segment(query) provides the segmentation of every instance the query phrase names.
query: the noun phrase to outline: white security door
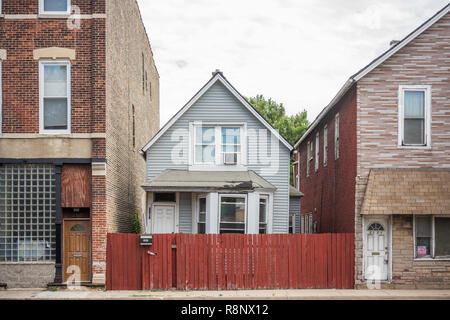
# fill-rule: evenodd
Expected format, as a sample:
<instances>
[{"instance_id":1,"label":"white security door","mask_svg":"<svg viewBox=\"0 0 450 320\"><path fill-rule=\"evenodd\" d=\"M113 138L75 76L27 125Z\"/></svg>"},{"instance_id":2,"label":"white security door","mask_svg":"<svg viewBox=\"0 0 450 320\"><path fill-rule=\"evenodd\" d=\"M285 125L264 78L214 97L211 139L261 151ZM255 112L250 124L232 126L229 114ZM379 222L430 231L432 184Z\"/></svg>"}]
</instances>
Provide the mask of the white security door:
<instances>
[{"instance_id":1,"label":"white security door","mask_svg":"<svg viewBox=\"0 0 450 320\"><path fill-rule=\"evenodd\" d=\"M365 235L366 233L365 254L365 275L366 279L383 281L388 279L388 270L389 248L388 239L387 222L383 221L370 221L366 226Z\"/></svg>"},{"instance_id":2,"label":"white security door","mask_svg":"<svg viewBox=\"0 0 450 320\"><path fill-rule=\"evenodd\" d=\"M153 205L153 234L169 234L175 232L175 205Z\"/></svg>"}]
</instances>

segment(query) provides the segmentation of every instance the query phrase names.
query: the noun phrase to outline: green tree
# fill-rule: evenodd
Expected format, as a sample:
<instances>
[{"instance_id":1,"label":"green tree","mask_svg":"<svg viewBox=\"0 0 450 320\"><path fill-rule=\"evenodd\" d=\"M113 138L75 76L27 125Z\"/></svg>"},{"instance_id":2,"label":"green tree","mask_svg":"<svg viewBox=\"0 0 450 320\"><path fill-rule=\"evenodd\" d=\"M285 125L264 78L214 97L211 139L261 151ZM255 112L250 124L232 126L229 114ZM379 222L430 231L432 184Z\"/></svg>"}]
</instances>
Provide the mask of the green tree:
<instances>
[{"instance_id":1,"label":"green tree","mask_svg":"<svg viewBox=\"0 0 450 320\"><path fill-rule=\"evenodd\" d=\"M294 145L306 131L309 125L309 122L307 118L307 112L305 109L297 114L288 116L282 103L278 103L270 98L266 99L263 95L258 95L254 97L247 98L247 100L274 128L278 130L283 137L292 145ZM293 184L293 159L291 159L291 184Z\"/></svg>"},{"instance_id":2,"label":"green tree","mask_svg":"<svg viewBox=\"0 0 450 320\"><path fill-rule=\"evenodd\" d=\"M136 234L140 234L141 232L141 227L140 218L137 210L136 209L134 213L133 226L133 233Z\"/></svg>"},{"instance_id":3,"label":"green tree","mask_svg":"<svg viewBox=\"0 0 450 320\"><path fill-rule=\"evenodd\" d=\"M280 132L281 135L286 138L291 145L294 145L302 135L306 132L309 122L307 119L307 111L304 110L294 115L287 116L283 103L278 103L270 98L266 99L263 95L258 95L254 97L247 98L248 102L276 129Z\"/></svg>"}]
</instances>

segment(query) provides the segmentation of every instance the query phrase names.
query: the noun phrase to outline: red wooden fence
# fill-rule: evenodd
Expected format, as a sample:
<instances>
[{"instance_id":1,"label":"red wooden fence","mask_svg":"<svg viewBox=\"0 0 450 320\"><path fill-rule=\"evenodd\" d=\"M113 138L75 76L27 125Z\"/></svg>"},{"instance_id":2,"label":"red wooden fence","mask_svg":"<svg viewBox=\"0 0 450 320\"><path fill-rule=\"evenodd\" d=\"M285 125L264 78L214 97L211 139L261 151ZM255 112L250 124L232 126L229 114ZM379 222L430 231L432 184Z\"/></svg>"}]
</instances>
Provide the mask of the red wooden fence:
<instances>
[{"instance_id":1,"label":"red wooden fence","mask_svg":"<svg viewBox=\"0 0 450 320\"><path fill-rule=\"evenodd\" d=\"M231 289L271 289L304 288L354 288L354 234L288 234L254 235L210 234L206 235L176 234L153 235L153 246L139 246L139 235L129 234L108 234L107 253L107 289L111 290L192 289L226 290Z\"/></svg>"}]
</instances>

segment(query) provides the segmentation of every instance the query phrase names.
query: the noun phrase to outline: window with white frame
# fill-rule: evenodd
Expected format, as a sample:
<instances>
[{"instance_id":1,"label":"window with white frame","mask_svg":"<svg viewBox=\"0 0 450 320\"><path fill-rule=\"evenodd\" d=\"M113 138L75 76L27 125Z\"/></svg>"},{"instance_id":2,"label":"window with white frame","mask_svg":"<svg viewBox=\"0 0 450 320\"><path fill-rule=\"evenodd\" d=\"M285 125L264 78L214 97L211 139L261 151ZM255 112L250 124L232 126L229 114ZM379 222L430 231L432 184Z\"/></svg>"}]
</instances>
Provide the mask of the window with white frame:
<instances>
[{"instance_id":1,"label":"window with white frame","mask_svg":"<svg viewBox=\"0 0 450 320\"><path fill-rule=\"evenodd\" d=\"M400 86L399 91L399 145L404 146L427 146L429 142L431 126L430 127L431 91L430 86Z\"/></svg>"},{"instance_id":2,"label":"window with white frame","mask_svg":"<svg viewBox=\"0 0 450 320\"><path fill-rule=\"evenodd\" d=\"M198 210L197 219L197 233L200 234L205 234L206 232L206 197L199 197L198 199L197 208L198 206L197 212Z\"/></svg>"},{"instance_id":3,"label":"window with white frame","mask_svg":"<svg viewBox=\"0 0 450 320\"><path fill-rule=\"evenodd\" d=\"M267 196L260 196L259 209L259 233L262 234L266 234L267 232L267 219L268 215L269 197Z\"/></svg>"},{"instance_id":4,"label":"window with white frame","mask_svg":"<svg viewBox=\"0 0 450 320\"><path fill-rule=\"evenodd\" d=\"M194 125L194 136L193 165L235 165L244 164L244 159L242 155L244 147L242 143L244 141L243 132L243 126L229 125L215 126L211 125Z\"/></svg>"},{"instance_id":5,"label":"window with white frame","mask_svg":"<svg viewBox=\"0 0 450 320\"><path fill-rule=\"evenodd\" d=\"M246 196L236 195L220 195L220 230L218 231L222 234L225 233L246 234Z\"/></svg>"},{"instance_id":6,"label":"window with white frame","mask_svg":"<svg viewBox=\"0 0 450 320\"><path fill-rule=\"evenodd\" d=\"M323 164L325 168L327 166L328 156L328 129L326 124L323 131L323 137L324 141L323 146Z\"/></svg>"},{"instance_id":7,"label":"window with white frame","mask_svg":"<svg viewBox=\"0 0 450 320\"><path fill-rule=\"evenodd\" d=\"M437 259L441 258L450 259L450 216L431 216L414 216L415 246L415 258L422 258Z\"/></svg>"},{"instance_id":8,"label":"window with white frame","mask_svg":"<svg viewBox=\"0 0 450 320\"><path fill-rule=\"evenodd\" d=\"M41 133L70 133L70 114L71 110L70 103L70 61L40 61L40 74L39 78L40 84L40 129Z\"/></svg>"},{"instance_id":9,"label":"window with white frame","mask_svg":"<svg viewBox=\"0 0 450 320\"><path fill-rule=\"evenodd\" d=\"M336 160L339 159L339 143L340 125L340 121L339 112L335 117L335 137L334 141L335 147L335 158Z\"/></svg>"},{"instance_id":10,"label":"window with white frame","mask_svg":"<svg viewBox=\"0 0 450 320\"><path fill-rule=\"evenodd\" d=\"M39 10L41 14L70 14L71 0L39 0L39 4L40 8Z\"/></svg>"},{"instance_id":11,"label":"window with white frame","mask_svg":"<svg viewBox=\"0 0 450 320\"><path fill-rule=\"evenodd\" d=\"M320 138L319 133L316 134L315 145L315 171L317 172L319 169L319 156Z\"/></svg>"},{"instance_id":12,"label":"window with white frame","mask_svg":"<svg viewBox=\"0 0 450 320\"><path fill-rule=\"evenodd\" d=\"M215 150L216 146L215 131L215 127L202 127L200 126L195 128L195 137L194 158L194 162L204 164L215 164Z\"/></svg>"},{"instance_id":13,"label":"window with white frame","mask_svg":"<svg viewBox=\"0 0 450 320\"><path fill-rule=\"evenodd\" d=\"M224 163L227 163L227 157L231 157L235 163L237 163L241 153L241 127L221 127L222 144L221 149L223 155L223 159Z\"/></svg>"},{"instance_id":14,"label":"window with white frame","mask_svg":"<svg viewBox=\"0 0 450 320\"><path fill-rule=\"evenodd\" d=\"M313 149L312 142L310 141L308 141L307 146L307 159L306 174L308 178L310 174L310 164L313 158L312 153L312 147Z\"/></svg>"}]
</instances>

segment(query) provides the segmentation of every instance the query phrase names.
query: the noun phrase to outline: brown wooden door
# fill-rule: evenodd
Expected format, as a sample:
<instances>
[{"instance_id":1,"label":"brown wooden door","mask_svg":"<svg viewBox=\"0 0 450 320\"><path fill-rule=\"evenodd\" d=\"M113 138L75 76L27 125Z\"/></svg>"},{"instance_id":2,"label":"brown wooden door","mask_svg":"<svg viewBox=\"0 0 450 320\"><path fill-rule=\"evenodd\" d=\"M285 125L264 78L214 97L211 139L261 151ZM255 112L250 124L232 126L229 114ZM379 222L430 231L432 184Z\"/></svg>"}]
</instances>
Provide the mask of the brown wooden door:
<instances>
[{"instance_id":1,"label":"brown wooden door","mask_svg":"<svg viewBox=\"0 0 450 320\"><path fill-rule=\"evenodd\" d=\"M74 270L67 270L72 266L78 266L80 269L80 281L85 282L90 282L90 276L90 221L72 220L65 220L64 223L64 282L73 274Z\"/></svg>"}]
</instances>

